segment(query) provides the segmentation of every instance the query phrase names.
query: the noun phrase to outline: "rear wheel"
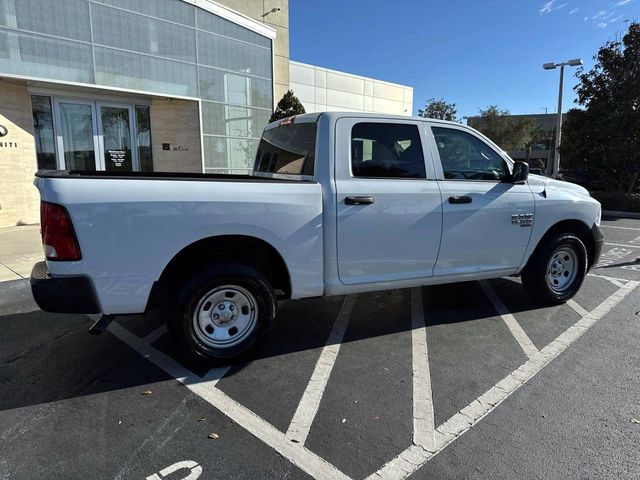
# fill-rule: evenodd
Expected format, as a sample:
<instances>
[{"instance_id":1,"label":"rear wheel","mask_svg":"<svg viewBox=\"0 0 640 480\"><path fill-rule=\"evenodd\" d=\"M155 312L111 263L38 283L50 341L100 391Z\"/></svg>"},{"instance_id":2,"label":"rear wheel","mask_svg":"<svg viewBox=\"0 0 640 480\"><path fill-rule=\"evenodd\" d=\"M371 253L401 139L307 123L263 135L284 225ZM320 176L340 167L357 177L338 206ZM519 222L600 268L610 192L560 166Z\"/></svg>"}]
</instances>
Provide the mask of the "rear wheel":
<instances>
[{"instance_id":1,"label":"rear wheel","mask_svg":"<svg viewBox=\"0 0 640 480\"><path fill-rule=\"evenodd\" d=\"M249 351L266 327L272 322L276 312L276 296L268 280L253 267L239 263L229 262L209 267L187 280L179 290L177 310L168 320L169 329L176 343L185 351L210 360L235 360Z\"/></svg>"},{"instance_id":2,"label":"rear wheel","mask_svg":"<svg viewBox=\"0 0 640 480\"><path fill-rule=\"evenodd\" d=\"M588 260L587 251L583 241L577 236L571 233L561 233L552 237L536 251L522 275L522 283L528 294L538 301L545 303L553 303L558 304L563 303L574 296L580 288L587 273Z\"/></svg>"}]
</instances>

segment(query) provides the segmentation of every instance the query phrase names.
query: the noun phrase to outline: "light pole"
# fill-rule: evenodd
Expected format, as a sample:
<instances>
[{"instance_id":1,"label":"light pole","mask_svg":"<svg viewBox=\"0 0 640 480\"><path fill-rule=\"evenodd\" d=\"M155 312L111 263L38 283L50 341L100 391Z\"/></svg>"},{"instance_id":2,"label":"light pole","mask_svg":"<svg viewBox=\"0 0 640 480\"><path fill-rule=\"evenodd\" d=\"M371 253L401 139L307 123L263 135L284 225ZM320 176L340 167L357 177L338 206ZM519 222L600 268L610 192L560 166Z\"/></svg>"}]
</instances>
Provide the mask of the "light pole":
<instances>
[{"instance_id":1,"label":"light pole","mask_svg":"<svg viewBox=\"0 0 640 480\"><path fill-rule=\"evenodd\" d=\"M563 89L564 67L567 66L578 66L583 65L582 59L573 59L566 62L556 63L552 62L543 64L543 68L546 70L552 70L560 66L560 80L559 84L558 107L557 120L555 136L555 145L553 163L550 173L555 178L557 178L559 170L560 158L561 124L562 126L562 103Z\"/></svg>"}]
</instances>

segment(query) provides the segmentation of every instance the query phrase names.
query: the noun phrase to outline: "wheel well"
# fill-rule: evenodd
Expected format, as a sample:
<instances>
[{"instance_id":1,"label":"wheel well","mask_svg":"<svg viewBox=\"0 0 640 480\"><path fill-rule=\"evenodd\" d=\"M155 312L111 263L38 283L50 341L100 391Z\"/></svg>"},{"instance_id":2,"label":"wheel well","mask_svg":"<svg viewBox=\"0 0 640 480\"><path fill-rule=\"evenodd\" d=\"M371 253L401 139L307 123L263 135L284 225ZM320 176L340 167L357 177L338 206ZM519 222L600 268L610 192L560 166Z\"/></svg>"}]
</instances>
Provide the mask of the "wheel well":
<instances>
[{"instance_id":1,"label":"wheel well","mask_svg":"<svg viewBox=\"0 0 640 480\"><path fill-rule=\"evenodd\" d=\"M563 232L572 233L579 237L583 242L587 250L588 258L588 267L590 268L593 264L595 252L595 244L592 232L586 224L579 220L564 220L551 226L539 241L535 249L529 258L527 265L534 257L543 244L556 234Z\"/></svg>"},{"instance_id":2,"label":"wheel well","mask_svg":"<svg viewBox=\"0 0 640 480\"><path fill-rule=\"evenodd\" d=\"M186 247L174 256L164 269L159 279L154 284L145 310L148 311L159 305L162 299L180 285L181 281L206 264L217 261L237 261L248 264L257 269L270 280L272 286L280 298L289 298L291 294L291 287L288 269L282 257L274 247L265 241L255 237L240 235L225 235L202 239Z\"/></svg>"}]
</instances>

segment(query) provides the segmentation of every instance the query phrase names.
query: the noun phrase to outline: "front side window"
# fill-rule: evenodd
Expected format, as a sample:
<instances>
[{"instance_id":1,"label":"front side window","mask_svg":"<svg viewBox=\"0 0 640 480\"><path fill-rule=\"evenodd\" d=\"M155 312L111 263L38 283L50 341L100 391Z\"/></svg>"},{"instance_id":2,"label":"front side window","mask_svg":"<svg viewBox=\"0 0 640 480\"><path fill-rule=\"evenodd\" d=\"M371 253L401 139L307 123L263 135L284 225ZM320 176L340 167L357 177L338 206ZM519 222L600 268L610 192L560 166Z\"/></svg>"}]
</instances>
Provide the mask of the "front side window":
<instances>
[{"instance_id":1,"label":"front side window","mask_svg":"<svg viewBox=\"0 0 640 480\"><path fill-rule=\"evenodd\" d=\"M391 178L426 178L425 164L422 146L417 125L387 123L358 123L352 127L351 144L351 163L353 176L358 177Z\"/></svg>"},{"instance_id":2,"label":"front side window","mask_svg":"<svg viewBox=\"0 0 640 480\"><path fill-rule=\"evenodd\" d=\"M444 178L454 180L479 180L502 181L508 178L510 174L505 160L490 147L480 139L466 132L452 128L432 127L444 173Z\"/></svg>"}]
</instances>

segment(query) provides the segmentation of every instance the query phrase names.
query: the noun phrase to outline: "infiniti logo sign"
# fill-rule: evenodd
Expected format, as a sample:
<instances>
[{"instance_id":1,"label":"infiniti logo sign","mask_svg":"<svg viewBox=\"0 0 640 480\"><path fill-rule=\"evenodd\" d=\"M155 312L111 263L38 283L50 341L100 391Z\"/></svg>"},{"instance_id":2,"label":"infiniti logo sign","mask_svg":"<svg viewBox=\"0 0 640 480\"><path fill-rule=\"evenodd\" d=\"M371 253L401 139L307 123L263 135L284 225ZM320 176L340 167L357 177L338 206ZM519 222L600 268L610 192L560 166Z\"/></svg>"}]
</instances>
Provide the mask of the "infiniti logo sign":
<instances>
[{"instance_id":1,"label":"infiniti logo sign","mask_svg":"<svg viewBox=\"0 0 640 480\"><path fill-rule=\"evenodd\" d=\"M8 134L8 130L6 126L0 125L0 138L6 136Z\"/></svg>"}]
</instances>

